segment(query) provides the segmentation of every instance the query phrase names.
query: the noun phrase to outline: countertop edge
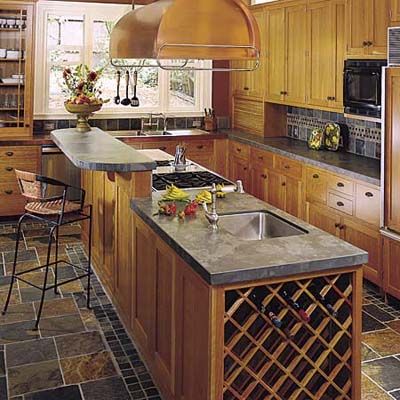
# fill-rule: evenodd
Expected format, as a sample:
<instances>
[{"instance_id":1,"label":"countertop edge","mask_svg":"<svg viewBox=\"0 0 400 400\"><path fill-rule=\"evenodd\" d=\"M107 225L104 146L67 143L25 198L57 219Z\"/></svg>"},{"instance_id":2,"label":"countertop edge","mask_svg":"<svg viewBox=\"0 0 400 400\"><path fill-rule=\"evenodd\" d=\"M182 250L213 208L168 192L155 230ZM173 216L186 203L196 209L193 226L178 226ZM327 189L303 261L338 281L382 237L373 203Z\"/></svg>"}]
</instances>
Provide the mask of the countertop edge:
<instances>
[{"instance_id":1,"label":"countertop edge","mask_svg":"<svg viewBox=\"0 0 400 400\"><path fill-rule=\"evenodd\" d=\"M250 138L244 137L238 132L227 132L228 138L244 144L247 144L259 149L269 151L273 153L287 157L294 160L300 161L313 166L330 171L330 172L352 177L353 178L373 185L379 187L382 185L380 179L375 178L365 175L343 168L321 161L313 160L313 159L284 150L265 143L260 143Z\"/></svg>"}]
</instances>

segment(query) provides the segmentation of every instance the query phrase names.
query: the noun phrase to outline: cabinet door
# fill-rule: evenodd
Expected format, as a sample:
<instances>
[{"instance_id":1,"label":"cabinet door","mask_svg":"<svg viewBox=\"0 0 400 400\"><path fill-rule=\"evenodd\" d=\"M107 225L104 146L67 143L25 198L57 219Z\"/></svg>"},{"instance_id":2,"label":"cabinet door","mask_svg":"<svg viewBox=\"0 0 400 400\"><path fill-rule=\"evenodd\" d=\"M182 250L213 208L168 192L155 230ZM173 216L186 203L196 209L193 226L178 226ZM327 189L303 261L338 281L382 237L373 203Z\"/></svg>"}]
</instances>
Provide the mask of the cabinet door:
<instances>
[{"instance_id":1,"label":"cabinet door","mask_svg":"<svg viewBox=\"0 0 400 400\"><path fill-rule=\"evenodd\" d=\"M294 6L286 8L285 24L286 22L286 69L285 102L293 104L305 104L306 100L306 85L307 71L306 66L307 62L306 58L307 46L307 25L305 22L307 19L307 9L305 4Z\"/></svg>"},{"instance_id":2,"label":"cabinet door","mask_svg":"<svg viewBox=\"0 0 400 400\"><path fill-rule=\"evenodd\" d=\"M324 231L333 235L337 236L339 231L340 219L337 215L330 210L322 206L311 204L313 203L307 203L307 222L316 227Z\"/></svg>"},{"instance_id":3,"label":"cabinet door","mask_svg":"<svg viewBox=\"0 0 400 400\"><path fill-rule=\"evenodd\" d=\"M256 197L264 201L268 201L268 172L262 165L256 165L250 169L251 185L251 194Z\"/></svg>"},{"instance_id":4,"label":"cabinet door","mask_svg":"<svg viewBox=\"0 0 400 400\"><path fill-rule=\"evenodd\" d=\"M231 156L230 161L230 178L235 181L238 180L242 180L245 192L246 191L247 193L250 189L251 191L250 184L250 176L249 171L248 160L245 160L241 158L233 156Z\"/></svg>"},{"instance_id":5,"label":"cabinet door","mask_svg":"<svg viewBox=\"0 0 400 400\"><path fill-rule=\"evenodd\" d=\"M247 73L242 71L233 71L231 75L231 86L232 94L238 96L248 96L250 88L248 86L247 78ZM248 61L236 60L231 62L231 67L234 69L246 69L248 66Z\"/></svg>"},{"instance_id":6,"label":"cabinet door","mask_svg":"<svg viewBox=\"0 0 400 400\"><path fill-rule=\"evenodd\" d=\"M308 72L309 80L308 91L309 89L308 103L312 105L319 106L328 107L332 96L335 90L335 58L336 46L334 18L333 12L334 8L331 2L322 1L317 3L311 3L308 8L308 19L309 47L310 51L309 60L309 68Z\"/></svg>"},{"instance_id":7,"label":"cabinet door","mask_svg":"<svg viewBox=\"0 0 400 400\"><path fill-rule=\"evenodd\" d=\"M8 2L3 1L0 7L0 12L1 18L10 22L9 24L1 28L0 41L0 48L10 51L6 58L0 59L1 78L11 78L12 75L23 75L23 80L12 80L0 83L0 123L1 121L0 135L5 135L15 137L31 136L32 132L32 111L33 81L33 63L34 51L33 46L34 6L26 3L16 4L18 3L3 4ZM10 54L13 49L15 54Z\"/></svg>"},{"instance_id":8,"label":"cabinet door","mask_svg":"<svg viewBox=\"0 0 400 400\"><path fill-rule=\"evenodd\" d=\"M391 9L390 13L391 17L391 22L399 22L400 20L400 0L391 0L391 5L390 3Z\"/></svg>"},{"instance_id":9,"label":"cabinet door","mask_svg":"<svg viewBox=\"0 0 400 400\"><path fill-rule=\"evenodd\" d=\"M318 202L326 205L327 199L327 187L328 175L321 171L316 169L307 167L306 170L306 201L313 202Z\"/></svg>"},{"instance_id":10,"label":"cabinet door","mask_svg":"<svg viewBox=\"0 0 400 400\"><path fill-rule=\"evenodd\" d=\"M400 233L400 164L398 161L400 158L400 93L400 68L392 68L387 71L386 88L386 96L387 100L386 111L386 148L385 155L386 159L385 172L386 176L385 181L385 225L392 230Z\"/></svg>"},{"instance_id":11,"label":"cabinet door","mask_svg":"<svg viewBox=\"0 0 400 400\"><path fill-rule=\"evenodd\" d=\"M285 90L285 37L286 33L285 26L285 8L278 8L276 9L270 9L266 11L266 58L267 70L266 93L267 99L271 101L279 101L283 100L283 93Z\"/></svg>"},{"instance_id":12,"label":"cabinet door","mask_svg":"<svg viewBox=\"0 0 400 400\"><path fill-rule=\"evenodd\" d=\"M386 56L387 52L387 29L390 24L390 4L389 0L371 0L370 11L371 15L370 20L371 20L369 28L370 29L369 38L368 40L373 44L367 48L370 55L379 55Z\"/></svg>"},{"instance_id":13,"label":"cabinet door","mask_svg":"<svg viewBox=\"0 0 400 400\"><path fill-rule=\"evenodd\" d=\"M302 182L296 179L289 177L285 177L285 211L294 216L299 218L303 218L304 211L303 210L303 187Z\"/></svg>"},{"instance_id":14,"label":"cabinet door","mask_svg":"<svg viewBox=\"0 0 400 400\"><path fill-rule=\"evenodd\" d=\"M368 264L364 266L364 277L377 285L382 286L382 272L381 249L381 240L380 233L378 229L375 230L365 226L349 218L344 217L342 221L344 228L342 231L342 238L346 241L368 252L369 254L369 259Z\"/></svg>"},{"instance_id":15,"label":"cabinet door","mask_svg":"<svg viewBox=\"0 0 400 400\"><path fill-rule=\"evenodd\" d=\"M400 242L384 237L383 240L383 254L384 276L384 291L397 298L400 299L400 270L399 266L400 254Z\"/></svg>"},{"instance_id":16,"label":"cabinet door","mask_svg":"<svg viewBox=\"0 0 400 400\"><path fill-rule=\"evenodd\" d=\"M348 29L348 42L347 55L356 55L360 56L368 54L367 40L368 42L369 30L370 16L371 0L352 0L348 2L348 19L347 23Z\"/></svg>"},{"instance_id":17,"label":"cabinet door","mask_svg":"<svg viewBox=\"0 0 400 400\"><path fill-rule=\"evenodd\" d=\"M94 263L97 267L101 269L99 272L102 276L104 273L104 254L103 250L104 230L104 173L97 171L93 173L93 224L92 241L96 244L93 248L93 255Z\"/></svg>"},{"instance_id":18,"label":"cabinet door","mask_svg":"<svg viewBox=\"0 0 400 400\"><path fill-rule=\"evenodd\" d=\"M282 210L286 209L285 208L285 185L286 185L284 176L278 173L273 172L269 172L268 177L268 203Z\"/></svg>"}]
</instances>

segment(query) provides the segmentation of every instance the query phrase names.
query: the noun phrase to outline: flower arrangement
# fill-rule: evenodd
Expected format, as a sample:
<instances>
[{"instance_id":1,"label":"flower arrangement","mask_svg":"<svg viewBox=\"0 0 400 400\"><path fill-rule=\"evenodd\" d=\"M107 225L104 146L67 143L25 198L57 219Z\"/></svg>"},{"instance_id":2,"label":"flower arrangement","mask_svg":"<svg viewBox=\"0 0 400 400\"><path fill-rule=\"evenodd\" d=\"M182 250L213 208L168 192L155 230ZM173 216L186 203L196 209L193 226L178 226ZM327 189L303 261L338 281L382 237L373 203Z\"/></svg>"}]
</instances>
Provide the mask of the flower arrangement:
<instances>
[{"instance_id":1,"label":"flower arrangement","mask_svg":"<svg viewBox=\"0 0 400 400\"><path fill-rule=\"evenodd\" d=\"M87 65L80 64L73 69L69 68L64 68L63 75L65 85L64 92L67 97L66 104L91 105L96 105L100 106L109 101L109 99L105 100L101 97L102 92L98 87L98 83L103 71L103 68L98 70L90 70Z\"/></svg>"}]
</instances>

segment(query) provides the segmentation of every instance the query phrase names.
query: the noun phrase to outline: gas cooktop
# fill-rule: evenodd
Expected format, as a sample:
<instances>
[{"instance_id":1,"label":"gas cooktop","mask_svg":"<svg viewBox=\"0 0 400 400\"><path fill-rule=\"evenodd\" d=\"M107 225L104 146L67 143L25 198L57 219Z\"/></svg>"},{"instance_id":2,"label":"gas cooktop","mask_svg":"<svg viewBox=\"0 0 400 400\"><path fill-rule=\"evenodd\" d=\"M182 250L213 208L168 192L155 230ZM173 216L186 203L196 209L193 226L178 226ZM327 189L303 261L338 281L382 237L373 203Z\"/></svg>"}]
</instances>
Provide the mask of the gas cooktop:
<instances>
[{"instance_id":1,"label":"gas cooktop","mask_svg":"<svg viewBox=\"0 0 400 400\"><path fill-rule=\"evenodd\" d=\"M222 184L226 186L231 185L233 183L219 176L208 171L202 170L204 171L199 171L176 173L153 173L153 189L157 191L161 191L166 190L167 185L173 184L178 187L182 189L197 188L202 188L211 187L212 183L218 184Z\"/></svg>"}]
</instances>

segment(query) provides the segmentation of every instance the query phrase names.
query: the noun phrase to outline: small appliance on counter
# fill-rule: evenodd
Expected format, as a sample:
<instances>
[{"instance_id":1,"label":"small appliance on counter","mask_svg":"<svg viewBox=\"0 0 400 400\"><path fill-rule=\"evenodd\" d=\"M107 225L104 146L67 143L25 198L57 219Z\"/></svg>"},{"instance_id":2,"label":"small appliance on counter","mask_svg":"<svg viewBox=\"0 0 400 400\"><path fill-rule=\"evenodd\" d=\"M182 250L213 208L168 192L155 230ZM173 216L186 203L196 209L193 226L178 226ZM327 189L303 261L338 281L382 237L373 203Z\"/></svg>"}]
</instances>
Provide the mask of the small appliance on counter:
<instances>
[{"instance_id":1,"label":"small appliance on counter","mask_svg":"<svg viewBox=\"0 0 400 400\"><path fill-rule=\"evenodd\" d=\"M344 99L345 113L381 119L382 115L382 87L383 69L387 64L387 60L346 60L344 72Z\"/></svg>"}]
</instances>

